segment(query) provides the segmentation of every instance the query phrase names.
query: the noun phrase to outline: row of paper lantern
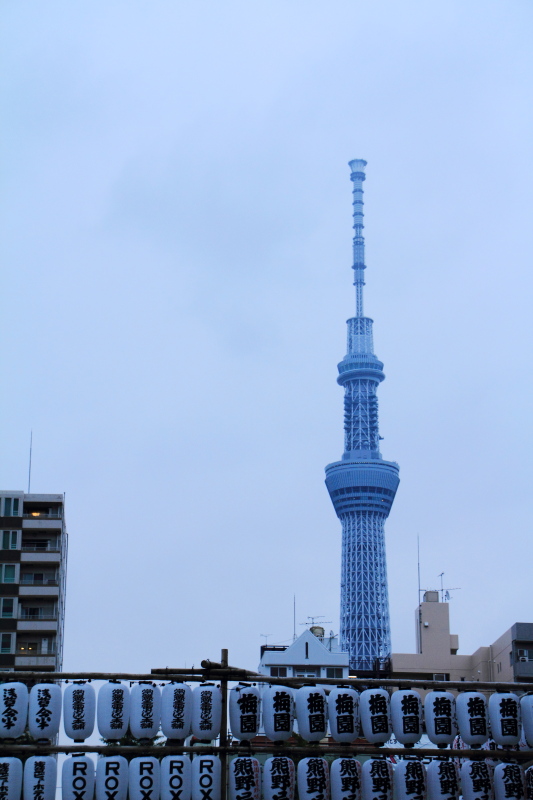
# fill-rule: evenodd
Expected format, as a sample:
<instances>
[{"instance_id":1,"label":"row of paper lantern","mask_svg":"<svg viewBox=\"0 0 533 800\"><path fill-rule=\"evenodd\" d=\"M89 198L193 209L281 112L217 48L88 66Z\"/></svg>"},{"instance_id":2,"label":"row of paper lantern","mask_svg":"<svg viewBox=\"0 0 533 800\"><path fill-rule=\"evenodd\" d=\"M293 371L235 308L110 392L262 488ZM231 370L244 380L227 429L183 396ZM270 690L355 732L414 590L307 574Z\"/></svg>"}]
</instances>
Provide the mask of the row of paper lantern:
<instances>
[{"instance_id":1,"label":"row of paper lantern","mask_svg":"<svg viewBox=\"0 0 533 800\"><path fill-rule=\"evenodd\" d=\"M229 796L231 800L294 800L297 773L299 797L308 800L374 800L378 795L381 800L458 800L462 796L463 800L523 800L533 792L533 766L525 771L517 764L500 763L494 769L483 761L465 761L459 770L453 760L433 759L427 768L419 759L404 759L394 766L385 758L370 758L362 765L354 758L338 758L330 764L322 757L303 758L295 769L294 761L286 756L275 756L267 759L262 771L258 759L251 757L236 757L229 764ZM94 763L88 756L76 756L65 760L62 770L62 800L128 800L161 800L221 800L221 761L215 756L196 756L192 761L186 756L168 756L159 761L152 757L134 758L129 764L123 756L106 757L99 760L95 770ZM4 800L47 800L55 800L57 761L49 756L28 758L24 766L17 758L0 758L0 791Z\"/></svg>"},{"instance_id":2,"label":"row of paper lantern","mask_svg":"<svg viewBox=\"0 0 533 800\"><path fill-rule=\"evenodd\" d=\"M523 727L525 739L533 747L533 694L520 698L514 693L493 693L488 700L481 692L464 692L455 697L448 691L431 691L423 702L417 691L397 690L391 695L384 689L369 689L359 693L349 687L334 687L327 695L321 686L304 686L294 691L284 686L270 686L261 694L257 686L240 684L230 691L229 721L232 734L239 740L250 740L260 732L261 719L265 734L271 741L285 741L292 735L295 718L302 738L310 742L324 739L329 730L335 741L351 743L361 735L371 744L384 744L392 734L404 745L412 745L419 741L425 726L429 741L443 747L450 746L458 732L467 746L479 747L491 738L500 746L513 746L520 742ZM140 682L130 689L126 684L110 681L100 688L97 701L93 685L84 681L68 684L63 695L58 684L37 684L29 691L23 683L5 683L0 686L0 738L16 738L24 732L27 723L31 736L38 740L51 740L58 734L62 708L65 733L76 741L84 741L93 733L96 716L99 733L106 739L119 740L129 728L134 737L145 740L155 737L160 729L168 739L181 740L192 734L200 740L211 740L219 736L222 716L222 695L219 687L213 684L199 684L193 688L183 683L168 683L161 690L156 684Z\"/></svg>"}]
</instances>

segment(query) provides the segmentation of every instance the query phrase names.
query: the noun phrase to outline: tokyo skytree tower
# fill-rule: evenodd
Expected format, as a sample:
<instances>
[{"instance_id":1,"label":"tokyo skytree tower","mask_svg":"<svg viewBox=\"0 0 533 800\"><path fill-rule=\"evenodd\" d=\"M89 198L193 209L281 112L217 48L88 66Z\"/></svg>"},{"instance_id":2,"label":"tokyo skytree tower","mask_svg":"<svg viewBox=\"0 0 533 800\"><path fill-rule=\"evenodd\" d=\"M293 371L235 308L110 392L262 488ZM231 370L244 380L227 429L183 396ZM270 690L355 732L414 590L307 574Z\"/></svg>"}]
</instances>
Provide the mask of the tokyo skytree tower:
<instances>
[{"instance_id":1,"label":"tokyo skytree tower","mask_svg":"<svg viewBox=\"0 0 533 800\"><path fill-rule=\"evenodd\" d=\"M365 263L363 229L363 185L366 161L358 159L349 162L353 185L353 263L356 307L355 316L347 320L347 354L338 366L338 383L344 387L344 425L345 439L343 459L326 466L326 485L336 512L342 524L342 549L340 630L341 648L350 655L350 667L359 673L371 671L391 653L389 609L384 534L384 523L389 514L399 482L399 468L396 463L383 460L379 448L377 387L384 380L383 365L373 353L372 319L363 315L363 292Z\"/></svg>"}]
</instances>

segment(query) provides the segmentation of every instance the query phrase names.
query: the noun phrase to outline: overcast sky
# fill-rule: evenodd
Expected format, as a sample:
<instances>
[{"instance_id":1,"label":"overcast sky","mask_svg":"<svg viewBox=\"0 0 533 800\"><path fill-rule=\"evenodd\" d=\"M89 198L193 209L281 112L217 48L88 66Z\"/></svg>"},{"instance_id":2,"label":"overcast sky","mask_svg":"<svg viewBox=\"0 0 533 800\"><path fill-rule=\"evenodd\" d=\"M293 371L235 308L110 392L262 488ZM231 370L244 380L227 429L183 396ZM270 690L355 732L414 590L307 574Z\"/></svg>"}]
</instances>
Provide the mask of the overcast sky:
<instances>
[{"instance_id":1,"label":"overcast sky","mask_svg":"<svg viewBox=\"0 0 533 800\"><path fill-rule=\"evenodd\" d=\"M401 485L386 526L393 651L414 652L414 610L417 600L417 534L420 538L422 588L451 587L452 632L459 633L461 654L490 643L516 621L533 621L531 594L531 307L533 0L268 0L90 0L3 0L1 79L4 177L1 239L4 267L0 290L3 382L0 487L26 490L30 429L34 438L32 492L66 492L69 551L65 670L142 670L164 666L190 666L228 646L231 664L256 668L261 643L291 640L295 594L297 633L308 616L323 615L327 630L339 628L340 527L324 485L324 465L340 458L343 447L342 389L336 385L336 365L345 353L345 319L353 314L350 158L368 160L365 196L367 259L366 313L374 319L375 345L388 377L379 390L383 456L400 464Z\"/></svg>"}]
</instances>

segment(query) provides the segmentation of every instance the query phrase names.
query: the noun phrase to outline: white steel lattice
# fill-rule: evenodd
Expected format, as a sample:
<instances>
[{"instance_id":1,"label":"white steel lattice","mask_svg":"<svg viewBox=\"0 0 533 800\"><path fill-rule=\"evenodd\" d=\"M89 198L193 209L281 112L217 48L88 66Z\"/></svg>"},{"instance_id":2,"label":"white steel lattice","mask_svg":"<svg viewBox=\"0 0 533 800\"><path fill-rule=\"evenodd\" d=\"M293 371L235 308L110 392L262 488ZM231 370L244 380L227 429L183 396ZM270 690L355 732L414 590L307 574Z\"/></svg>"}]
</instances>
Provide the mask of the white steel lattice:
<instances>
[{"instance_id":1,"label":"white steel lattice","mask_svg":"<svg viewBox=\"0 0 533 800\"><path fill-rule=\"evenodd\" d=\"M377 384L375 380L363 379L350 381L345 385L344 412L345 451L359 450L379 452L378 407L378 401L376 393Z\"/></svg>"},{"instance_id":2,"label":"white steel lattice","mask_svg":"<svg viewBox=\"0 0 533 800\"><path fill-rule=\"evenodd\" d=\"M350 667L362 670L372 670L376 657L385 658L391 653L389 610L384 533L385 516L375 512L352 512L342 516L341 623L340 633L342 650L350 653Z\"/></svg>"}]
</instances>

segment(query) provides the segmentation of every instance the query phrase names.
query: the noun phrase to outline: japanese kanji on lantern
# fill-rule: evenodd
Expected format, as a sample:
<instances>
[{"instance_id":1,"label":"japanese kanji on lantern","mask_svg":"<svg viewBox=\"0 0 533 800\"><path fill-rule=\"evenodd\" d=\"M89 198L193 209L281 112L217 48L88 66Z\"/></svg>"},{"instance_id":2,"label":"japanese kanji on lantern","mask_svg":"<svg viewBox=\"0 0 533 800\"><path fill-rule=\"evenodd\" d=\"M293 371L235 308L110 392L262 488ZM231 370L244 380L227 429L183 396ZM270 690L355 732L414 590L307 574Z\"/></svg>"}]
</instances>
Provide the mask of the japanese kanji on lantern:
<instances>
[{"instance_id":1,"label":"japanese kanji on lantern","mask_svg":"<svg viewBox=\"0 0 533 800\"><path fill-rule=\"evenodd\" d=\"M461 792L459 782L458 768L454 761L445 759L432 759L426 768L427 784L427 800L459 800Z\"/></svg>"},{"instance_id":2,"label":"japanese kanji on lantern","mask_svg":"<svg viewBox=\"0 0 533 800\"><path fill-rule=\"evenodd\" d=\"M60 724L62 700L61 689L58 684L37 684L32 687L29 698L28 726L30 735L36 740L51 740L58 734Z\"/></svg>"},{"instance_id":3,"label":"japanese kanji on lantern","mask_svg":"<svg viewBox=\"0 0 533 800\"><path fill-rule=\"evenodd\" d=\"M161 800L190 800L191 796L191 790L192 770L190 758L187 756L167 756L161 760L160 791Z\"/></svg>"},{"instance_id":4,"label":"japanese kanji on lantern","mask_svg":"<svg viewBox=\"0 0 533 800\"><path fill-rule=\"evenodd\" d=\"M149 682L141 682L134 685L131 690L130 711L130 729L133 736L139 739L149 739L155 737L159 732L161 717L161 695L159 687Z\"/></svg>"},{"instance_id":5,"label":"japanese kanji on lantern","mask_svg":"<svg viewBox=\"0 0 533 800\"><path fill-rule=\"evenodd\" d=\"M495 800L523 800L526 796L526 790L524 774L522 767L517 764L500 763L494 768L493 779Z\"/></svg>"},{"instance_id":6,"label":"japanese kanji on lantern","mask_svg":"<svg viewBox=\"0 0 533 800\"><path fill-rule=\"evenodd\" d=\"M509 692L504 693L500 692L495 692L490 696L488 706L490 726L492 737L498 745L506 746L519 744L521 731L521 715L520 702L517 695Z\"/></svg>"},{"instance_id":7,"label":"japanese kanji on lantern","mask_svg":"<svg viewBox=\"0 0 533 800\"><path fill-rule=\"evenodd\" d=\"M216 738L220 732L222 709L222 701L220 688L213 684L208 683L197 685L192 692L192 716L191 727L193 735L199 739L204 740L211 740Z\"/></svg>"},{"instance_id":8,"label":"japanese kanji on lantern","mask_svg":"<svg viewBox=\"0 0 533 800\"><path fill-rule=\"evenodd\" d=\"M184 739L190 734L192 715L192 692L191 687L184 683L173 683L164 686L162 690L162 697L161 726L163 734L170 739Z\"/></svg>"},{"instance_id":9,"label":"japanese kanji on lantern","mask_svg":"<svg viewBox=\"0 0 533 800\"><path fill-rule=\"evenodd\" d=\"M337 758L331 763L330 774L331 800L362 800L362 788L361 765L357 759L353 758Z\"/></svg>"},{"instance_id":10,"label":"japanese kanji on lantern","mask_svg":"<svg viewBox=\"0 0 533 800\"><path fill-rule=\"evenodd\" d=\"M260 727L260 715L261 701L258 687L245 684L240 684L231 689L229 700L229 718L231 731L234 737L239 740L250 740L259 733Z\"/></svg>"},{"instance_id":11,"label":"japanese kanji on lantern","mask_svg":"<svg viewBox=\"0 0 533 800\"><path fill-rule=\"evenodd\" d=\"M460 775L463 800L490 800L494 797L491 776L491 768L483 761L473 761L466 759L460 769Z\"/></svg>"},{"instance_id":12,"label":"japanese kanji on lantern","mask_svg":"<svg viewBox=\"0 0 533 800\"><path fill-rule=\"evenodd\" d=\"M485 696L479 692L461 692L456 699L456 712L460 736L466 745L475 746L480 746L489 738L488 725L487 704Z\"/></svg>"},{"instance_id":13,"label":"japanese kanji on lantern","mask_svg":"<svg viewBox=\"0 0 533 800\"><path fill-rule=\"evenodd\" d=\"M362 800L392 800L393 792L393 769L391 764L383 757L381 758L369 758L362 766L361 774L362 788Z\"/></svg>"},{"instance_id":14,"label":"japanese kanji on lantern","mask_svg":"<svg viewBox=\"0 0 533 800\"><path fill-rule=\"evenodd\" d=\"M424 764L419 759L403 759L394 768L393 778L394 792L394 796L395 800L426 800L426 772Z\"/></svg>"},{"instance_id":15,"label":"japanese kanji on lantern","mask_svg":"<svg viewBox=\"0 0 533 800\"><path fill-rule=\"evenodd\" d=\"M9 682L1 685L0 690L0 738L17 738L23 734L25 729L28 715L28 690L25 684L18 682Z\"/></svg>"},{"instance_id":16,"label":"japanese kanji on lantern","mask_svg":"<svg viewBox=\"0 0 533 800\"><path fill-rule=\"evenodd\" d=\"M299 734L307 741L319 741L326 736L327 730L327 703L325 691L320 687L303 686L296 691L295 702Z\"/></svg>"},{"instance_id":17,"label":"japanese kanji on lantern","mask_svg":"<svg viewBox=\"0 0 533 800\"><path fill-rule=\"evenodd\" d=\"M62 791L62 800L93 800L95 784L95 765L92 759L87 756L75 756L66 759L63 764L61 785Z\"/></svg>"},{"instance_id":18,"label":"japanese kanji on lantern","mask_svg":"<svg viewBox=\"0 0 533 800\"><path fill-rule=\"evenodd\" d=\"M128 686L118 681L109 681L99 688L97 703L97 726L102 737L111 741L120 739L126 734L130 717L130 691Z\"/></svg>"},{"instance_id":19,"label":"japanese kanji on lantern","mask_svg":"<svg viewBox=\"0 0 533 800\"><path fill-rule=\"evenodd\" d=\"M105 757L98 760L96 770L95 794L96 800L126 800L128 791L129 773L129 766L127 760L122 756L115 756L111 757Z\"/></svg>"},{"instance_id":20,"label":"japanese kanji on lantern","mask_svg":"<svg viewBox=\"0 0 533 800\"><path fill-rule=\"evenodd\" d=\"M129 766L129 779L128 783L129 791L129 800L159 800L160 792L160 768L159 761L154 757L138 757L131 760Z\"/></svg>"},{"instance_id":21,"label":"japanese kanji on lantern","mask_svg":"<svg viewBox=\"0 0 533 800\"><path fill-rule=\"evenodd\" d=\"M40 800L55 800L57 769L57 764L56 759L50 756L31 756L25 763L23 776L23 800L35 800L36 797Z\"/></svg>"},{"instance_id":22,"label":"japanese kanji on lantern","mask_svg":"<svg viewBox=\"0 0 533 800\"><path fill-rule=\"evenodd\" d=\"M94 729L95 718L96 698L93 686L86 682L75 682L66 687L63 697L63 722L66 735L76 741L83 741L91 735Z\"/></svg>"},{"instance_id":23,"label":"japanese kanji on lantern","mask_svg":"<svg viewBox=\"0 0 533 800\"><path fill-rule=\"evenodd\" d=\"M529 747L533 747L533 693L523 695L520 701L521 709L521 714L523 730L525 738Z\"/></svg>"},{"instance_id":24,"label":"japanese kanji on lantern","mask_svg":"<svg viewBox=\"0 0 533 800\"><path fill-rule=\"evenodd\" d=\"M422 731L422 704L420 696L417 692L409 690L398 690L393 693L390 702L390 708L392 727L396 739L402 744L407 745L411 745L419 741Z\"/></svg>"},{"instance_id":25,"label":"japanese kanji on lantern","mask_svg":"<svg viewBox=\"0 0 533 800\"><path fill-rule=\"evenodd\" d=\"M230 762L229 769L229 794L230 800L260 800L261 794L261 773L259 763L257 759L252 757L237 757Z\"/></svg>"},{"instance_id":26,"label":"japanese kanji on lantern","mask_svg":"<svg viewBox=\"0 0 533 800\"><path fill-rule=\"evenodd\" d=\"M215 756L198 756L192 760L192 800L220 800L221 794L221 766L219 758Z\"/></svg>"},{"instance_id":27,"label":"japanese kanji on lantern","mask_svg":"<svg viewBox=\"0 0 533 800\"><path fill-rule=\"evenodd\" d=\"M353 741L359 736L359 695L354 689L341 687L334 687L329 694L328 699L328 713L330 730L334 741L348 743Z\"/></svg>"},{"instance_id":28,"label":"japanese kanji on lantern","mask_svg":"<svg viewBox=\"0 0 533 800\"><path fill-rule=\"evenodd\" d=\"M22 789L22 783L23 767L20 759L11 757L2 757L0 760L0 796L5 800L20 800Z\"/></svg>"},{"instance_id":29,"label":"japanese kanji on lantern","mask_svg":"<svg viewBox=\"0 0 533 800\"><path fill-rule=\"evenodd\" d=\"M293 760L285 756L274 756L266 760L263 770L263 796L264 800L294 800L295 790L295 766Z\"/></svg>"},{"instance_id":30,"label":"japanese kanji on lantern","mask_svg":"<svg viewBox=\"0 0 533 800\"><path fill-rule=\"evenodd\" d=\"M360 696L360 713L363 735L369 743L374 744L382 745L389 739L391 734L390 709L389 695L385 689L369 689L362 692Z\"/></svg>"},{"instance_id":31,"label":"japanese kanji on lantern","mask_svg":"<svg viewBox=\"0 0 533 800\"><path fill-rule=\"evenodd\" d=\"M297 769L298 791L299 797L308 800L328 800L330 794L328 765L326 759L319 757L303 758L299 763Z\"/></svg>"},{"instance_id":32,"label":"japanese kanji on lantern","mask_svg":"<svg viewBox=\"0 0 533 800\"><path fill-rule=\"evenodd\" d=\"M288 740L292 733L294 721L294 704L293 695L291 689L283 686L270 686L264 692L262 698L263 720L263 725L265 733L268 739L275 742Z\"/></svg>"},{"instance_id":33,"label":"japanese kanji on lantern","mask_svg":"<svg viewBox=\"0 0 533 800\"><path fill-rule=\"evenodd\" d=\"M426 730L427 735L431 742L441 747L445 747L453 742L454 738L457 734L455 698L451 692L437 690L429 692L424 699L424 711Z\"/></svg>"}]
</instances>

